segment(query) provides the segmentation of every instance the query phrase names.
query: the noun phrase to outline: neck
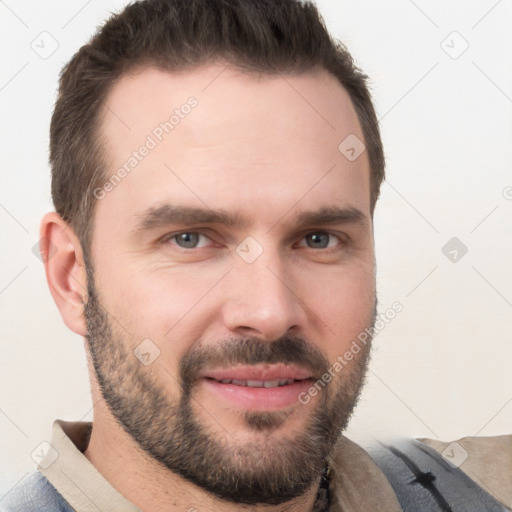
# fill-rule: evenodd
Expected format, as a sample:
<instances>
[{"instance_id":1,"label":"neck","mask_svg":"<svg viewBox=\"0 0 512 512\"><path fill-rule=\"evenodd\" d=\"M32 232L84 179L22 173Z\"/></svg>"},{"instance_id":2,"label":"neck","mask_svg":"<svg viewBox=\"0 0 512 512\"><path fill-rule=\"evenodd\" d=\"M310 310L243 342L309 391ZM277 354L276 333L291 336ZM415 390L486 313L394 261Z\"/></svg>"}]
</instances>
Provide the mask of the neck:
<instances>
[{"instance_id":1,"label":"neck","mask_svg":"<svg viewBox=\"0 0 512 512\"><path fill-rule=\"evenodd\" d=\"M160 512L233 512L237 511L258 512L298 512L313 511L320 482L320 477L316 480L314 485L303 495L291 501L278 505L243 505L222 500L205 491L164 467L141 450L135 442L118 424L100 398L95 407L93 428L88 446L84 454L108 482L122 495L143 511Z\"/></svg>"}]
</instances>

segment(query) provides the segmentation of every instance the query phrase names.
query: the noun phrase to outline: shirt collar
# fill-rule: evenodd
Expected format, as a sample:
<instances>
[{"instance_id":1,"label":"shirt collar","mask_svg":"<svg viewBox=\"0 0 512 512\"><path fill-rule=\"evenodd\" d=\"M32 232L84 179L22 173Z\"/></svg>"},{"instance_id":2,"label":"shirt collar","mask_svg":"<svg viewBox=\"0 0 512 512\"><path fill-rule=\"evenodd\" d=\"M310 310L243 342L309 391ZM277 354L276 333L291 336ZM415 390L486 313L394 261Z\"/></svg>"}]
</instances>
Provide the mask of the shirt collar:
<instances>
[{"instance_id":1,"label":"shirt collar","mask_svg":"<svg viewBox=\"0 0 512 512\"><path fill-rule=\"evenodd\" d=\"M83 453L87 446L92 428L92 422L68 422L60 420L56 420L53 425L51 445L45 457L39 465L38 469L73 508L81 512L98 512L98 510L114 510L118 512L140 512L140 509L125 498L105 479Z\"/></svg>"}]
</instances>

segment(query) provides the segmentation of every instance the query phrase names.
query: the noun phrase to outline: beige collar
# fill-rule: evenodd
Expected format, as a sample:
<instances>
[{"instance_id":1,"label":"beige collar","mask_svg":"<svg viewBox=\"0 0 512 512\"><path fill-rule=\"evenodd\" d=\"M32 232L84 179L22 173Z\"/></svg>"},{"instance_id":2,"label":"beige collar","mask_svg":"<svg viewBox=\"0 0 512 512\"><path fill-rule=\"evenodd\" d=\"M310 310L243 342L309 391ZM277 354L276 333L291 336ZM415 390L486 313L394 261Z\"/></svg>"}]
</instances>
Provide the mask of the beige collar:
<instances>
[{"instance_id":1,"label":"beige collar","mask_svg":"<svg viewBox=\"0 0 512 512\"><path fill-rule=\"evenodd\" d=\"M50 450L37 468L49 481L72 507L79 512L98 512L98 510L106 510L120 512L140 512L140 509L127 500L108 482L82 453L88 445L92 424L84 422L68 422L60 420L56 420L53 425L51 446L54 450ZM57 453L57 458L49 465L55 455L54 449Z\"/></svg>"}]
</instances>

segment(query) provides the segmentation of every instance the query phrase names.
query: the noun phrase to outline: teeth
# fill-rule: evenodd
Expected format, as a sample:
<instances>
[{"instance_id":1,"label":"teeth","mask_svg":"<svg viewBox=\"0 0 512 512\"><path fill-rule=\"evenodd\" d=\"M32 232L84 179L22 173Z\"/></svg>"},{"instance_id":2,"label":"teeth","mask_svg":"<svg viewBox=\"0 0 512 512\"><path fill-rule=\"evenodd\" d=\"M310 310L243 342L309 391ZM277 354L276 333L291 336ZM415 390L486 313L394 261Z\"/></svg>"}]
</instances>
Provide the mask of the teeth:
<instances>
[{"instance_id":1,"label":"teeth","mask_svg":"<svg viewBox=\"0 0 512 512\"><path fill-rule=\"evenodd\" d=\"M256 388L260 388L262 387L267 388L271 388L278 387L291 384L294 382L294 379L276 379L271 381L249 380L225 379L221 379L220 382L224 384L231 384Z\"/></svg>"},{"instance_id":2,"label":"teeth","mask_svg":"<svg viewBox=\"0 0 512 512\"><path fill-rule=\"evenodd\" d=\"M251 380L247 380L247 386L250 387L262 387L264 386L264 382L263 381Z\"/></svg>"}]
</instances>

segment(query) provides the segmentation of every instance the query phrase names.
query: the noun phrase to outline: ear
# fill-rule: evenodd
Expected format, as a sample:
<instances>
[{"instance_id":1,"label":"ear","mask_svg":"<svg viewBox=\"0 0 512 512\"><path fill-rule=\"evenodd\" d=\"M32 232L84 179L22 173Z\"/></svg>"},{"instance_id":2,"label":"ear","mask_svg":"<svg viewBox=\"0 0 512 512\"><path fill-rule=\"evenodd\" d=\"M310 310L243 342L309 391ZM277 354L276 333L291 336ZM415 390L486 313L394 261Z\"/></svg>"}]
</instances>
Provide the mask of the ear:
<instances>
[{"instance_id":1,"label":"ear","mask_svg":"<svg viewBox=\"0 0 512 512\"><path fill-rule=\"evenodd\" d=\"M55 212L49 212L42 218L40 229L40 250L50 291L65 323L71 330L84 337L86 333L86 327L83 312L83 306L87 299L87 285L86 274L81 243L70 226Z\"/></svg>"}]
</instances>

